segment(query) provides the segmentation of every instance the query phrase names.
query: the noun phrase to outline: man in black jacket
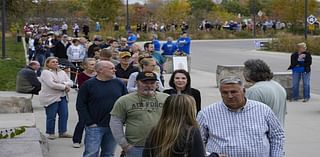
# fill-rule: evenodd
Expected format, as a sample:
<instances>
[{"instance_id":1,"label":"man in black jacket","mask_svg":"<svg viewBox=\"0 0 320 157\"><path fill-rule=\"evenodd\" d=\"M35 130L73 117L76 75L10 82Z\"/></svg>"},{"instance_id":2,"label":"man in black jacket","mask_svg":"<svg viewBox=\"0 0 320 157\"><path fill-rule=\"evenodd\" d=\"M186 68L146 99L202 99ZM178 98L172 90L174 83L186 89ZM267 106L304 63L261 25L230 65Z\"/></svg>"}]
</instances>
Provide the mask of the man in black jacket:
<instances>
[{"instance_id":1,"label":"man in black jacket","mask_svg":"<svg viewBox=\"0 0 320 157\"><path fill-rule=\"evenodd\" d=\"M41 88L41 84L37 78L36 72L40 67L40 65L38 61L31 61L28 65L19 71L16 78L16 91L20 93L27 93L39 95L38 94Z\"/></svg>"},{"instance_id":2,"label":"man in black jacket","mask_svg":"<svg viewBox=\"0 0 320 157\"><path fill-rule=\"evenodd\" d=\"M57 43L54 50L54 56L59 58L60 59L65 58L63 59L68 59L67 55L66 54L67 48L71 45L68 41L68 37L67 35L63 35L62 38L61 38L61 36L57 37L61 39L61 40L57 42Z\"/></svg>"}]
</instances>

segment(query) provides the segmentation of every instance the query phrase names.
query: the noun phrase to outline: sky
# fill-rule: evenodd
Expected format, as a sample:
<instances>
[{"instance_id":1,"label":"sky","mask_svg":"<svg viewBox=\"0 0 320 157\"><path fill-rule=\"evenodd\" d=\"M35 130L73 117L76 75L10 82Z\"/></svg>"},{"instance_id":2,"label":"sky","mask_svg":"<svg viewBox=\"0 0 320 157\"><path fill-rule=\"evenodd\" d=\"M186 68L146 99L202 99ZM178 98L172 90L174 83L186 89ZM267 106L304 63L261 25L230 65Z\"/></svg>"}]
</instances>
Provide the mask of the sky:
<instances>
[{"instance_id":1,"label":"sky","mask_svg":"<svg viewBox=\"0 0 320 157\"><path fill-rule=\"evenodd\" d=\"M141 3L141 4L145 2L145 0L128 0L129 4L133 4L137 2ZM125 2L126 4L126 0L124 0Z\"/></svg>"}]
</instances>

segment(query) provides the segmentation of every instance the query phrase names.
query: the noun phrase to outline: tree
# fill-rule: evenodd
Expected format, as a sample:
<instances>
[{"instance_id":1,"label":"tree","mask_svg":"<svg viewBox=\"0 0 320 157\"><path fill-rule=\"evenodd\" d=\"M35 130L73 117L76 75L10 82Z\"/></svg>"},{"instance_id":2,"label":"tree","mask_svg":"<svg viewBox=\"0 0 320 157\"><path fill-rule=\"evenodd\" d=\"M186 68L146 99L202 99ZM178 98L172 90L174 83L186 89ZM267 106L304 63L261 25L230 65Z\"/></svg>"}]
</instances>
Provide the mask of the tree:
<instances>
[{"instance_id":1,"label":"tree","mask_svg":"<svg viewBox=\"0 0 320 157\"><path fill-rule=\"evenodd\" d=\"M203 20L200 18L204 18L206 15L207 14L211 11L213 6L214 6L214 2L213 4L212 0L188 0L191 6L191 12L193 16L198 18L199 20Z\"/></svg>"},{"instance_id":2,"label":"tree","mask_svg":"<svg viewBox=\"0 0 320 157\"><path fill-rule=\"evenodd\" d=\"M222 5L227 12L232 13L236 15L239 14L247 16L249 15L249 11L247 6L243 5L242 6L239 2L235 1L226 1L222 3Z\"/></svg>"},{"instance_id":3,"label":"tree","mask_svg":"<svg viewBox=\"0 0 320 157\"><path fill-rule=\"evenodd\" d=\"M271 11L272 16L278 19L280 19L284 21L289 22L294 25L304 23L304 1L306 0L285 0L287 1L279 0L272 0L272 4L271 2L272 8L272 13ZM311 14L315 14L318 8L316 0L308 0L308 16Z\"/></svg>"},{"instance_id":4,"label":"tree","mask_svg":"<svg viewBox=\"0 0 320 157\"><path fill-rule=\"evenodd\" d=\"M171 23L185 21L188 19L191 9L191 7L188 1L186 0L171 0L166 4L162 5L158 11L157 14L156 18L158 19L162 19L160 21L167 23Z\"/></svg>"},{"instance_id":5,"label":"tree","mask_svg":"<svg viewBox=\"0 0 320 157\"><path fill-rule=\"evenodd\" d=\"M150 13L149 9L145 8L147 7L138 3L134 4L130 6L130 11L129 11L131 19L131 23L133 24L134 23L141 23L145 22L148 18L148 17L150 14Z\"/></svg>"},{"instance_id":6,"label":"tree","mask_svg":"<svg viewBox=\"0 0 320 157\"><path fill-rule=\"evenodd\" d=\"M19 18L24 19L22 18L26 11L26 8L29 8L31 4L32 6L31 0L27 1L15 0L6 0L6 9L8 20L10 20L10 18ZM1 0L0 3L0 7L2 11L2 9L3 5Z\"/></svg>"},{"instance_id":7,"label":"tree","mask_svg":"<svg viewBox=\"0 0 320 157\"><path fill-rule=\"evenodd\" d=\"M118 15L119 13L120 8L123 6L121 0L90 0L88 6L88 14L92 20L98 21L103 20L107 22L113 22Z\"/></svg>"}]
</instances>

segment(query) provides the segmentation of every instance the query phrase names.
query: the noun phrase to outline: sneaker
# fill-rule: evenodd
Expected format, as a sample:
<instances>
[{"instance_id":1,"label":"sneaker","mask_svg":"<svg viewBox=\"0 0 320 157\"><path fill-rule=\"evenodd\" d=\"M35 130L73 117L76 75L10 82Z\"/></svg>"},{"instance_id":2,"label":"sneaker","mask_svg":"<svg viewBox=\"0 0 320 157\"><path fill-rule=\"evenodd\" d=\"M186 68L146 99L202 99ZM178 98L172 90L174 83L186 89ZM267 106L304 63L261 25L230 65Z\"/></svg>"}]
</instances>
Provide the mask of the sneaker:
<instances>
[{"instance_id":1,"label":"sneaker","mask_svg":"<svg viewBox=\"0 0 320 157\"><path fill-rule=\"evenodd\" d=\"M300 100L297 99L290 99L290 102L296 102Z\"/></svg>"},{"instance_id":2,"label":"sneaker","mask_svg":"<svg viewBox=\"0 0 320 157\"><path fill-rule=\"evenodd\" d=\"M65 133L61 134L59 134L59 138L72 138L73 136L69 134Z\"/></svg>"},{"instance_id":3,"label":"sneaker","mask_svg":"<svg viewBox=\"0 0 320 157\"><path fill-rule=\"evenodd\" d=\"M304 99L303 102L308 102L309 101L308 97L307 99Z\"/></svg>"},{"instance_id":4,"label":"sneaker","mask_svg":"<svg viewBox=\"0 0 320 157\"><path fill-rule=\"evenodd\" d=\"M79 143L73 143L72 147L75 148L80 148L81 146L81 144Z\"/></svg>"},{"instance_id":5,"label":"sneaker","mask_svg":"<svg viewBox=\"0 0 320 157\"><path fill-rule=\"evenodd\" d=\"M57 138L54 134L49 134L47 138L51 140L53 140Z\"/></svg>"}]
</instances>

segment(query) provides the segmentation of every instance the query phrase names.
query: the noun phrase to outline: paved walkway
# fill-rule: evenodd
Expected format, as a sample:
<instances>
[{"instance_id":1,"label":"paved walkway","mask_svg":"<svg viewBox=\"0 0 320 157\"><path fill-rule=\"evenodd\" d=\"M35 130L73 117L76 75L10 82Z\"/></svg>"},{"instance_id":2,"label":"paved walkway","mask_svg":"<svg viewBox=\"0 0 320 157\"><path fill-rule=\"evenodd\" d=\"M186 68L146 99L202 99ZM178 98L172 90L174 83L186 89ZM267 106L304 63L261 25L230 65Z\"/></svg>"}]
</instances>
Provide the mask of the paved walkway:
<instances>
[{"instance_id":1,"label":"paved walkway","mask_svg":"<svg viewBox=\"0 0 320 157\"><path fill-rule=\"evenodd\" d=\"M319 137L320 129L320 95L311 95L311 99L308 103L296 102L288 102L288 114L286 118L285 128L286 138L286 142L285 149L287 157L318 157L320 153L320 135ZM202 108L221 99L220 94L216 86L215 74L196 70L193 69L191 73L192 83L192 87L199 89L201 91L202 101ZM54 140L49 140L49 157L77 157L82 156L83 151L83 147L79 148L72 148L72 139L58 139ZM69 113L68 128L68 132L72 134L78 118L75 108L75 101L77 92L73 90L70 92ZM45 113L43 107L39 106L39 101L36 95L33 99L34 110L36 117L36 123L38 128L44 133L45 131ZM166 81L166 87L170 87L167 84L170 76L168 73L165 77ZM119 157L120 148L118 148L115 156Z\"/></svg>"}]
</instances>

